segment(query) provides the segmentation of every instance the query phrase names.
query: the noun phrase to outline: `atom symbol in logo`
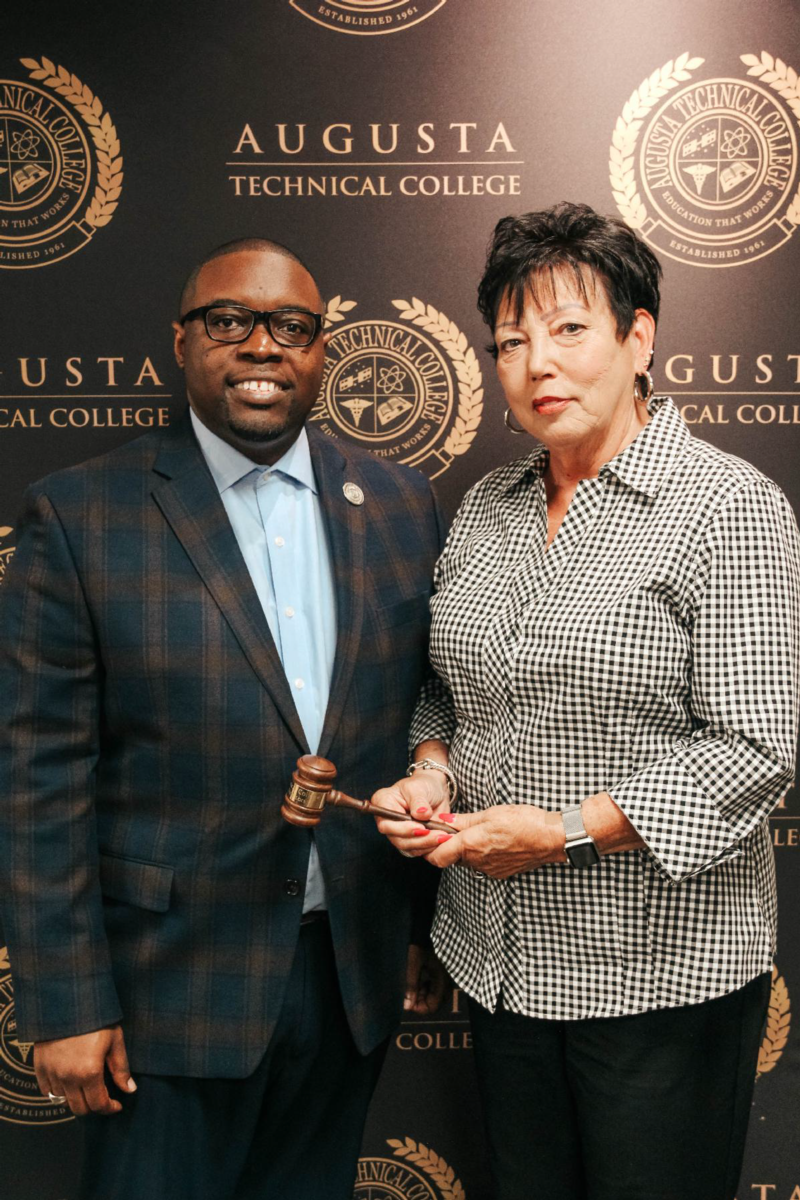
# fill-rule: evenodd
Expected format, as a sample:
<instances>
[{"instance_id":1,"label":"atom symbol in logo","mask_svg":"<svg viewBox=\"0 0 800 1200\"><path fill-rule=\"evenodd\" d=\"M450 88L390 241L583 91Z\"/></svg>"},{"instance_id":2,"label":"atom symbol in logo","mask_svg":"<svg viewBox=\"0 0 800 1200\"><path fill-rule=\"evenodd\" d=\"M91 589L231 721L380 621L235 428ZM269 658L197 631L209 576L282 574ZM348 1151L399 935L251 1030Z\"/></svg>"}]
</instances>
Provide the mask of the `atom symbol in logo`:
<instances>
[{"instance_id":1,"label":"atom symbol in logo","mask_svg":"<svg viewBox=\"0 0 800 1200\"><path fill-rule=\"evenodd\" d=\"M35 155L41 138L30 130L13 132L11 149L12 153L22 160L29 158Z\"/></svg>"},{"instance_id":2,"label":"atom symbol in logo","mask_svg":"<svg viewBox=\"0 0 800 1200\"><path fill-rule=\"evenodd\" d=\"M751 140L751 136L741 125L734 130L730 130L726 132L723 138L721 148L722 152L729 158L742 157L747 153L747 148Z\"/></svg>"},{"instance_id":3,"label":"atom symbol in logo","mask_svg":"<svg viewBox=\"0 0 800 1200\"><path fill-rule=\"evenodd\" d=\"M402 371L400 367L396 364L390 367L384 367L380 370L377 383L377 386L387 395L391 393L402 391L406 376L406 372Z\"/></svg>"}]
</instances>

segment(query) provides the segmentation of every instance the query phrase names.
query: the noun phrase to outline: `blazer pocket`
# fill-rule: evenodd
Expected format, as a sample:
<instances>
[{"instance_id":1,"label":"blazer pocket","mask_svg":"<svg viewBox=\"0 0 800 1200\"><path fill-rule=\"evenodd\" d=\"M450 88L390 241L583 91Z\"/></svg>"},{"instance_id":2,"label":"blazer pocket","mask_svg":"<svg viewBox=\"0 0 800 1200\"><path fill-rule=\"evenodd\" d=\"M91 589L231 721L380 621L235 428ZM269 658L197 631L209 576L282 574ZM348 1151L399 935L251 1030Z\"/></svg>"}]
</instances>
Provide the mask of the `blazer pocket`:
<instances>
[{"instance_id":1,"label":"blazer pocket","mask_svg":"<svg viewBox=\"0 0 800 1200\"><path fill-rule=\"evenodd\" d=\"M396 627L413 621L422 622L427 620L429 616L429 605L430 595L427 591L397 603L381 607L374 611L374 617L377 624L382 628Z\"/></svg>"},{"instance_id":2,"label":"blazer pocket","mask_svg":"<svg viewBox=\"0 0 800 1200\"><path fill-rule=\"evenodd\" d=\"M141 860L129 859L101 853L99 857L99 872L101 891L107 897L156 912L165 912L169 909L174 872L174 868Z\"/></svg>"}]
</instances>

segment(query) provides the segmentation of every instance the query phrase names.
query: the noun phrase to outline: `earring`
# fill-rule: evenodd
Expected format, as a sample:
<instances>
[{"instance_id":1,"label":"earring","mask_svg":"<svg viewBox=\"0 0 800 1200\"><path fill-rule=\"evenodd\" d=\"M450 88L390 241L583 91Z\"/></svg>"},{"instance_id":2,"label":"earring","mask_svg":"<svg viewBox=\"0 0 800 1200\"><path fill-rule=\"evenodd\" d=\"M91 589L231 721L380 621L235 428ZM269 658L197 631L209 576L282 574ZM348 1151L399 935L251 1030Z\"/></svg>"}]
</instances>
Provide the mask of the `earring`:
<instances>
[{"instance_id":1,"label":"earring","mask_svg":"<svg viewBox=\"0 0 800 1200\"><path fill-rule=\"evenodd\" d=\"M654 382L651 374L649 370L645 370L639 375L635 376L633 392L634 400L646 405L650 400L654 393ZM647 382L647 392L642 391L640 380L643 375Z\"/></svg>"},{"instance_id":2,"label":"earring","mask_svg":"<svg viewBox=\"0 0 800 1200\"><path fill-rule=\"evenodd\" d=\"M515 435L522 434L526 432L523 428L518 427L512 424L510 419L511 415L511 411L510 408L506 408L504 415L504 422L508 430Z\"/></svg>"}]
</instances>

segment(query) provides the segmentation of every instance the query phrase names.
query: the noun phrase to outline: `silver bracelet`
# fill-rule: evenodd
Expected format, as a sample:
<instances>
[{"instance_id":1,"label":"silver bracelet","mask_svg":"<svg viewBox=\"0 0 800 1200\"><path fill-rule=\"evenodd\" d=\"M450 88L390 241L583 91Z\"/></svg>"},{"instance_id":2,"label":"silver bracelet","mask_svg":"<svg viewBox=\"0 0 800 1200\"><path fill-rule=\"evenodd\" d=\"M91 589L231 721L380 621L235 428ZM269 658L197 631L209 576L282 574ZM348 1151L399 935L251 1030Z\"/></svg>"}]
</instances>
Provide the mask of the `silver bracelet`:
<instances>
[{"instance_id":1,"label":"silver bracelet","mask_svg":"<svg viewBox=\"0 0 800 1200\"><path fill-rule=\"evenodd\" d=\"M451 807L455 804L458 794L458 790L456 780L453 772L447 765L428 758L424 758L411 763L407 770L407 776L413 775L414 771L418 769L430 770L429 769L437 770L443 773L446 777Z\"/></svg>"}]
</instances>

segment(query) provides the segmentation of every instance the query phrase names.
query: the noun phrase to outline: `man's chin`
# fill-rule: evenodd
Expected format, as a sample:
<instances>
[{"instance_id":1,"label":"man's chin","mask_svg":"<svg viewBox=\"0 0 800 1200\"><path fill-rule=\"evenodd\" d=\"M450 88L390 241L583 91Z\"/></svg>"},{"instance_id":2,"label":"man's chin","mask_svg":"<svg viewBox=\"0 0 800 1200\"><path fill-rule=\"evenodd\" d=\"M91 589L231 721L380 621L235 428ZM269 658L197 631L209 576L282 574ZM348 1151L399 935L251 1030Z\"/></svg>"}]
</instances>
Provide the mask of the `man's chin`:
<instances>
[{"instance_id":1,"label":"man's chin","mask_svg":"<svg viewBox=\"0 0 800 1200\"><path fill-rule=\"evenodd\" d=\"M229 430L237 440L251 444L269 444L279 439L289 432L289 423L285 421L273 424L263 424L256 422L249 422L233 421L229 419L227 423Z\"/></svg>"}]
</instances>

